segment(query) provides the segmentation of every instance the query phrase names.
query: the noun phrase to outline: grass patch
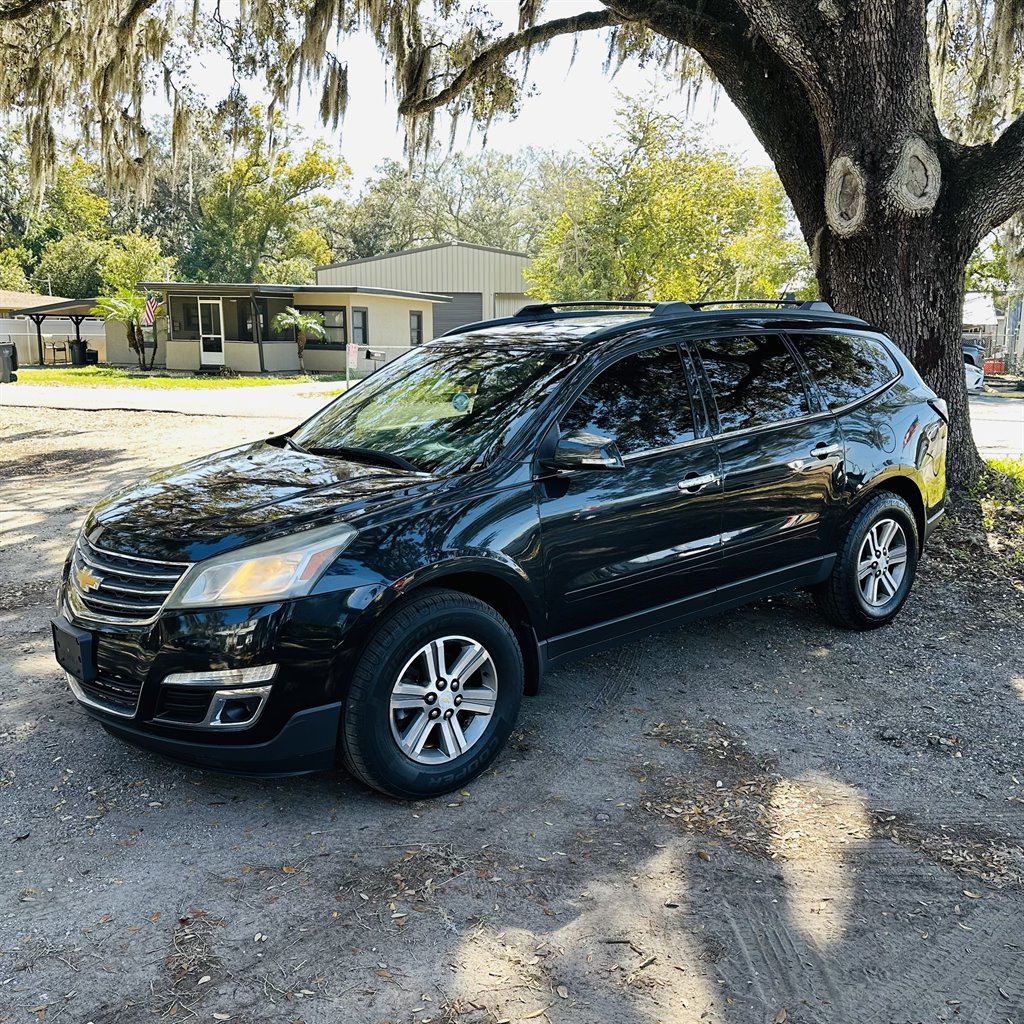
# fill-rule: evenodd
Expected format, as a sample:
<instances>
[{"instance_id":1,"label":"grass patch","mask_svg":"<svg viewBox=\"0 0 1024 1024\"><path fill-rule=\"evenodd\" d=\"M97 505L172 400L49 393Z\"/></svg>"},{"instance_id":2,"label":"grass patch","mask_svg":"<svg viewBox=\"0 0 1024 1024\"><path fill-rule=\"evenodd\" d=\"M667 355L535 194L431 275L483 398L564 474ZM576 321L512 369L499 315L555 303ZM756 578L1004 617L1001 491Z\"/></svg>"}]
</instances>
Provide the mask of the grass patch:
<instances>
[{"instance_id":1,"label":"grass patch","mask_svg":"<svg viewBox=\"0 0 1024 1024\"><path fill-rule=\"evenodd\" d=\"M127 368L104 366L52 367L32 369L18 369L19 381L26 384L77 386L98 386L161 389L216 389L343 381L344 373L335 373L276 376L259 375L245 376L213 376L162 370L147 372Z\"/></svg>"},{"instance_id":2,"label":"grass patch","mask_svg":"<svg viewBox=\"0 0 1024 1024\"><path fill-rule=\"evenodd\" d=\"M988 535L989 546L996 555L1008 561L1018 574L1024 576L1024 459L1000 458L989 460L975 491L981 512L981 525Z\"/></svg>"},{"instance_id":3,"label":"grass patch","mask_svg":"<svg viewBox=\"0 0 1024 1024\"><path fill-rule=\"evenodd\" d=\"M965 495L950 506L948 519L937 533L935 550L941 559L960 572L983 572L1011 577L1019 583L1024 581L1024 459L997 458L987 461L978 483Z\"/></svg>"}]
</instances>

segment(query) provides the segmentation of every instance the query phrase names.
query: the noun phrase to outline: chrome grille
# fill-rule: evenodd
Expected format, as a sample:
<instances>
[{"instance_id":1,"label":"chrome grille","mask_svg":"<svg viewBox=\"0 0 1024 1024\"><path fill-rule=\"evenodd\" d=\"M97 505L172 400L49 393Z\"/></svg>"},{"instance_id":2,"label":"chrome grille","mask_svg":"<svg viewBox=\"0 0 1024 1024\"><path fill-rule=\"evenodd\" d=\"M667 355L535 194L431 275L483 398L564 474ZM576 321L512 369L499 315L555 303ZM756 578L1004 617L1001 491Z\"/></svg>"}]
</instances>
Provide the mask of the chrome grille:
<instances>
[{"instance_id":1,"label":"chrome grille","mask_svg":"<svg viewBox=\"0 0 1024 1024\"><path fill-rule=\"evenodd\" d=\"M90 683L78 681L78 685L94 705L125 717L133 717L136 711L141 690L141 682L119 679L110 679L100 676Z\"/></svg>"},{"instance_id":2,"label":"chrome grille","mask_svg":"<svg viewBox=\"0 0 1024 1024\"><path fill-rule=\"evenodd\" d=\"M73 610L84 617L100 621L130 624L145 624L154 620L177 583L190 567L190 563L160 561L117 553L91 543L81 534L73 550L68 586ZM99 581L89 586L89 580Z\"/></svg>"}]
</instances>

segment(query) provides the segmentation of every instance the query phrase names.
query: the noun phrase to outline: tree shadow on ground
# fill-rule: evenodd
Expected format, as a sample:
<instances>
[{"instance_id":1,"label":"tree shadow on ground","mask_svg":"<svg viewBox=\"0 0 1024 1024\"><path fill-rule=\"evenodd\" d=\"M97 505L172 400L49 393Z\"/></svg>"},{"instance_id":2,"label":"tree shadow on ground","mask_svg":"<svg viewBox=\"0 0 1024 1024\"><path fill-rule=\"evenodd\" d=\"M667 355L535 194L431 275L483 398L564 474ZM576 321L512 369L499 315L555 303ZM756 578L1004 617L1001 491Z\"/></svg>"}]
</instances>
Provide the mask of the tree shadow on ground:
<instances>
[{"instance_id":1,"label":"tree shadow on ground","mask_svg":"<svg viewBox=\"0 0 1024 1024\"><path fill-rule=\"evenodd\" d=\"M44 693L53 720L8 747L14 765L61 747L62 761L46 773L59 811L16 847L30 904L5 901L30 941L16 941L2 973L19 979L19 1006L70 985L69 962L117 978L100 991L80 985L68 1005L96 1022L133 1021L151 1013L223 1013L251 1021L625 1021L766 1021L785 1009L789 1021L982 1019L998 1011L1011 1020L1024 1001L1021 962L1021 825L1009 751L1024 724L1016 662L992 657L1008 639L997 626L963 646L955 608L944 614L926 591L905 622L864 639L822 626L802 598L764 605L589 659L555 675L527 711L509 751L486 777L449 799L402 805L375 797L340 775L268 782L223 778L170 765L103 736L51 679ZM946 637L943 657L911 678L899 664L923 619Z\"/></svg>"}]
</instances>

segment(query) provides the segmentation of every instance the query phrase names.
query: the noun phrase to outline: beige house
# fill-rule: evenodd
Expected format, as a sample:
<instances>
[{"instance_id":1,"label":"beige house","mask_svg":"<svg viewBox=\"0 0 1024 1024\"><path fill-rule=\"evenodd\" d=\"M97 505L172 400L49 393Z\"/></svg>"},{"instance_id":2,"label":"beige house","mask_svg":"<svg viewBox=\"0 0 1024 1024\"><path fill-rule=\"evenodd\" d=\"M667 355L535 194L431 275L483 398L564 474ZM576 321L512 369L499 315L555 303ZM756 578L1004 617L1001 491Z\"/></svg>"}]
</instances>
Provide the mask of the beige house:
<instances>
[{"instance_id":1,"label":"beige house","mask_svg":"<svg viewBox=\"0 0 1024 1024\"><path fill-rule=\"evenodd\" d=\"M293 331L275 332L272 327L275 316L289 306L323 315L327 338L306 340L304 367L311 371L344 371L349 351L354 355L352 370L363 373L433 336L434 306L449 301L446 295L356 285L197 284L180 282L141 282L139 288L162 296L163 316L157 320L158 363L170 369L191 370L227 367L236 372L277 372L298 370L298 357Z\"/></svg>"},{"instance_id":2,"label":"beige house","mask_svg":"<svg viewBox=\"0 0 1024 1024\"><path fill-rule=\"evenodd\" d=\"M511 315L528 302L524 272L531 264L530 257L522 253L462 242L449 242L318 267L316 271L318 285L352 285L443 294L452 298L450 303L435 310L431 337L439 336L447 331L474 321Z\"/></svg>"}]
</instances>

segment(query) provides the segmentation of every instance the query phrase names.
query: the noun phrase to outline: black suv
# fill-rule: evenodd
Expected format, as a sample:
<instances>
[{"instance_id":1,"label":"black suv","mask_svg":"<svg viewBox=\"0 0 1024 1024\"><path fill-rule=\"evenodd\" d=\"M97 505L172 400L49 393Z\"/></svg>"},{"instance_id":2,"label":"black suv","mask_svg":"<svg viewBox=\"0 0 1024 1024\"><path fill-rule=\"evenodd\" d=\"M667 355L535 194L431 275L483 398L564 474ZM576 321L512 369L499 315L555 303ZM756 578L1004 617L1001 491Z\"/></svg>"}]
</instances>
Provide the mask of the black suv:
<instances>
[{"instance_id":1,"label":"black suv","mask_svg":"<svg viewBox=\"0 0 1024 1024\"><path fill-rule=\"evenodd\" d=\"M235 773L294 774L344 763L363 782L393 796L416 798L454 790L485 769L508 740L523 694L536 695L545 670L571 657L791 588L809 588L830 621L857 630L891 621L908 597L920 551L945 502L946 408L893 343L864 323L816 302L722 309L677 303L528 306L513 317L467 326L383 366L292 432L185 463L104 499L89 515L67 559L53 625L56 655L79 702L113 734L180 760Z\"/></svg>"}]
</instances>

